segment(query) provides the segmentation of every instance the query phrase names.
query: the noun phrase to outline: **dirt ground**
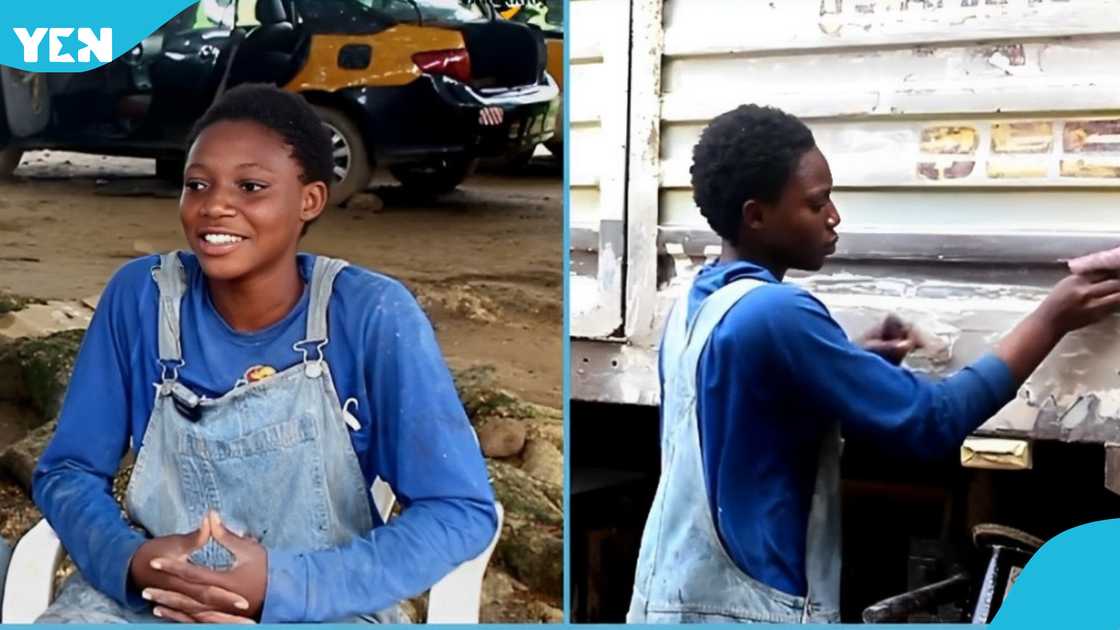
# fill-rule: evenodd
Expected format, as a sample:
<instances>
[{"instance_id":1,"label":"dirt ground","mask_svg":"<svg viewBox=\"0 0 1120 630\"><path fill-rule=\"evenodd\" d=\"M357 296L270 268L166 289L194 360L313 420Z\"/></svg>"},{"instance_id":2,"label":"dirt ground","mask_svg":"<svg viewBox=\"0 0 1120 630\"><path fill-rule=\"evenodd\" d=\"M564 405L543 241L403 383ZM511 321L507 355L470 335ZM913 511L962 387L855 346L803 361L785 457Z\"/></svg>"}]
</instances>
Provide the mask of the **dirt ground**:
<instances>
[{"instance_id":1,"label":"dirt ground","mask_svg":"<svg viewBox=\"0 0 1120 630\"><path fill-rule=\"evenodd\" d=\"M430 315L447 360L453 368L492 364L501 385L531 402L559 408L562 394L562 173L557 161L538 157L522 176L476 175L453 194L432 202L412 199L390 179L375 178L373 190L385 201L382 209L368 197L360 198L346 208L330 208L305 237L302 249L345 259L405 281ZM43 151L26 154L13 182L0 184L0 290L37 298L79 299L99 293L115 269L133 257L185 247L178 220L177 191L155 180L153 160Z\"/></svg>"}]
</instances>

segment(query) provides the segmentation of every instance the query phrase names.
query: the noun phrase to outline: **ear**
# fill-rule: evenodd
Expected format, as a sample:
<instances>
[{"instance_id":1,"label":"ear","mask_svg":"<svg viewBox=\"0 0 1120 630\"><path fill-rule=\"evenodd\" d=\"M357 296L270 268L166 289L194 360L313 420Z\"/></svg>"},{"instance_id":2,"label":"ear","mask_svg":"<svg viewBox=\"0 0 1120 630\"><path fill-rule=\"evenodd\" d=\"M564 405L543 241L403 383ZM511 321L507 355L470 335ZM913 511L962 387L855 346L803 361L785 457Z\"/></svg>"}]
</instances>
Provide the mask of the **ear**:
<instances>
[{"instance_id":1,"label":"ear","mask_svg":"<svg viewBox=\"0 0 1120 630\"><path fill-rule=\"evenodd\" d=\"M765 218L764 208L762 203L754 199L749 199L743 203L741 210L741 224L743 229L759 229L764 226Z\"/></svg>"},{"instance_id":2,"label":"ear","mask_svg":"<svg viewBox=\"0 0 1120 630\"><path fill-rule=\"evenodd\" d=\"M303 185L302 194L302 202L300 218L304 223L314 220L324 211L329 195L329 189L324 182L318 181Z\"/></svg>"}]
</instances>

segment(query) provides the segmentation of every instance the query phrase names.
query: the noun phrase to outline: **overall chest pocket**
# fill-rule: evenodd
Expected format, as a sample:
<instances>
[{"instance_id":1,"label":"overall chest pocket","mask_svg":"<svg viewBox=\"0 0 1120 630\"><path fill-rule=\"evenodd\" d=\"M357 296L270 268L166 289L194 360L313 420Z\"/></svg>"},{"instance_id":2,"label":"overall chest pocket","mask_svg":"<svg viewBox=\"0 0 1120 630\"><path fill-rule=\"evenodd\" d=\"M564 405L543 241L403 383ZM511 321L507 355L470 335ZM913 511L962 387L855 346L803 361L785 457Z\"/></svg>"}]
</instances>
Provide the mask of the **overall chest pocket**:
<instances>
[{"instance_id":1,"label":"overall chest pocket","mask_svg":"<svg viewBox=\"0 0 1120 630\"><path fill-rule=\"evenodd\" d=\"M177 451L181 455L215 461L256 457L294 448L306 443L314 441L318 436L316 424L310 418L298 418L277 423L225 438L216 432L211 436L197 430L188 430L181 432Z\"/></svg>"},{"instance_id":2,"label":"overall chest pocket","mask_svg":"<svg viewBox=\"0 0 1120 630\"><path fill-rule=\"evenodd\" d=\"M200 518L209 509L216 510L231 529L254 537L267 547L309 551L329 547L328 531L330 519L321 442L318 438L318 425L313 418L298 418L269 425L221 440L216 430L205 435L199 430L182 432L177 442L177 466L188 510Z\"/></svg>"}]
</instances>

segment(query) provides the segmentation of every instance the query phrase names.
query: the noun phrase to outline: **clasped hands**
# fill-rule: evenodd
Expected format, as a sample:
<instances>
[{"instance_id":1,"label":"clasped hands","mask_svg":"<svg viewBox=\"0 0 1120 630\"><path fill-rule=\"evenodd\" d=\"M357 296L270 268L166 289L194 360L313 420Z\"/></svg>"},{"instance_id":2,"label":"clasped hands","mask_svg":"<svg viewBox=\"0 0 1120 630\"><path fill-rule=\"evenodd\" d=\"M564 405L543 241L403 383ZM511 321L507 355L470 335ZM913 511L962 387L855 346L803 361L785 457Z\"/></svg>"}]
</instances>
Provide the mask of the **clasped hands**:
<instances>
[{"instance_id":1,"label":"clasped hands","mask_svg":"<svg viewBox=\"0 0 1120 630\"><path fill-rule=\"evenodd\" d=\"M163 536L148 540L135 552L130 565L130 576L144 598L155 605L153 612L157 617L185 623L256 623L262 610L267 584L267 552L263 546L250 537L237 535L224 527L216 511L205 514L198 530L186 534ZM230 569L214 570L191 563L188 557L212 538L229 550L235 559Z\"/></svg>"}]
</instances>

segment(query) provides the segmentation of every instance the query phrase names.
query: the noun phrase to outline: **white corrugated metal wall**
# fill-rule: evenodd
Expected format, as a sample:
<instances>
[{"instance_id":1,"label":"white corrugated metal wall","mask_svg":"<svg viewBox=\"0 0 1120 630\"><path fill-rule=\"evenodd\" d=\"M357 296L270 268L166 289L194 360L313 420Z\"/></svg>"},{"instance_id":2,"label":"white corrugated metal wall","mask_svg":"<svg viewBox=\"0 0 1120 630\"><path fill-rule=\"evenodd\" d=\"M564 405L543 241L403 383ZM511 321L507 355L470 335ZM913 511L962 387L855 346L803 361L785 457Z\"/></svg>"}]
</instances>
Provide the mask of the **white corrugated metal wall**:
<instances>
[{"instance_id":1,"label":"white corrugated metal wall","mask_svg":"<svg viewBox=\"0 0 1120 630\"><path fill-rule=\"evenodd\" d=\"M573 0L569 6L570 66L569 70L570 136L570 217L573 240L570 303L573 334L583 337L604 337L613 334L621 326L623 270L627 107L630 6L626 0Z\"/></svg>"},{"instance_id":2,"label":"white corrugated metal wall","mask_svg":"<svg viewBox=\"0 0 1120 630\"><path fill-rule=\"evenodd\" d=\"M660 224L667 227L704 226L687 188L690 153L704 124L714 115L747 101L775 105L807 119L832 166L846 231L969 233L1014 231L1095 231L1113 221L1120 175L1120 74L1114 70L1120 47L1120 3L1111 1L901 2L804 1L768 3L727 0L680 0L664 2L660 146L657 168L661 190Z\"/></svg>"}]
</instances>

